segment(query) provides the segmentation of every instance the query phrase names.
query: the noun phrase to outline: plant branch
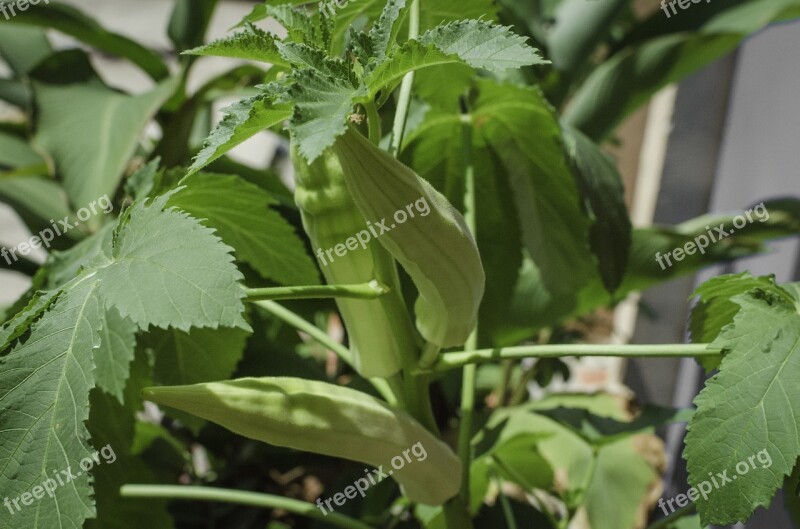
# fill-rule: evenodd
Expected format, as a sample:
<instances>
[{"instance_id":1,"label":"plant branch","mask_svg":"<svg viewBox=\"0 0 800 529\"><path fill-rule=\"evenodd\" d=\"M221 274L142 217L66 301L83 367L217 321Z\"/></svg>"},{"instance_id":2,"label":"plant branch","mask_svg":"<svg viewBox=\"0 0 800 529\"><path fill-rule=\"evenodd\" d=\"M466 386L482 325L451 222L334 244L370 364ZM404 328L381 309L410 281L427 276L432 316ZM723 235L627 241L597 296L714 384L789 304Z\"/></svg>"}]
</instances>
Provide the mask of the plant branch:
<instances>
[{"instance_id":1,"label":"plant branch","mask_svg":"<svg viewBox=\"0 0 800 529\"><path fill-rule=\"evenodd\" d=\"M349 285L330 285L300 286L265 288L257 288L245 289L246 295L243 301L250 302L273 300L298 299L335 298L374 299L384 295L390 291L388 287L374 280L368 283Z\"/></svg>"},{"instance_id":2,"label":"plant branch","mask_svg":"<svg viewBox=\"0 0 800 529\"><path fill-rule=\"evenodd\" d=\"M353 367L353 358L350 350L341 344L332 339L329 335L319 328L295 313L273 301L258 301L254 303L280 319L299 330L307 334L319 343L335 353L347 364ZM386 380L379 378L368 379L385 400L393 406L398 406L398 399L390 385Z\"/></svg>"},{"instance_id":3,"label":"plant branch","mask_svg":"<svg viewBox=\"0 0 800 529\"><path fill-rule=\"evenodd\" d=\"M374 529L372 526L335 512L324 514L314 504L298 500L271 495L251 492L206 487L186 486L140 485L126 485L120 488L120 496L131 498L159 498L181 500L211 501L244 505L269 509L280 509L317 520L324 521L344 529Z\"/></svg>"},{"instance_id":4,"label":"plant branch","mask_svg":"<svg viewBox=\"0 0 800 529\"><path fill-rule=\"evenodd\" d=\"M709 344L630 345L576 344L555 344L551 345L536 345L489 349L445 353L439 356L439 360L429 370L434 372L445 371L471 364L478 364L510 359L539 358L583 357L670 358L692 357L696 358L718 356L722 351L709 348Z\"/></svg>"},{"instance_id":5,"label":"plant branch","mask_svg":"<svg viewBox=\"0 0 800 529\"><path fill-rule=\"evenodd\" d=\"M410 106L415 75L413 71L405 75L402 82L399 95L397 109L394 122L391 147L390 151L393 156L397 157L401 151L408 113ZM420 25L420 0L413 0L410 7L409 24L409 40L417 39L419 37Z\"/></svg>"}]
</instances>

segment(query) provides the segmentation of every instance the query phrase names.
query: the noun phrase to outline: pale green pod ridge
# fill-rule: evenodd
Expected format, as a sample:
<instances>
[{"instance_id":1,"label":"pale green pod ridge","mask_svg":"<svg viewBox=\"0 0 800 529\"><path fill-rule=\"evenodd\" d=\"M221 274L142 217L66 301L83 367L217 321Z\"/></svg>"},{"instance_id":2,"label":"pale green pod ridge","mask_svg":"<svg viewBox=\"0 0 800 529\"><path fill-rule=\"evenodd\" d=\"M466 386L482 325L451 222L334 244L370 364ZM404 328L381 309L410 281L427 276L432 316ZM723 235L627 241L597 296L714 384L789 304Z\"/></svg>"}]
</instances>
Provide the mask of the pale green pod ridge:
<instances>
[{"instance_id":1,"label":"pale green pod ridge","mask_svg":"<svg viewBox=\"0 0 800 529\"><path fill-rule=\"evenodd\" d=\"M351 129L338 139L334 147L344 172L346 182L361 213L373 224L383 223L378 240L404 268L411 277L420 294L415 307L417 328L426 340L441 347L457 346L465 343L476 325L478 311L485 287L485 275L476 243L462 216L445 197L412 170L384 151L376 147L355 130ZM427 205L430 211L424 215Z\"/></svg>"},{"instance_id":2,"label":"pale green pod ridge","mask_svg":"<svg viewBox=\"0 0 800 529\"><path fill-rule=\"evenodd\" d=\"M377 280L385 285L399 285L395 262L391 256L372 236L363 216L354 203L343 177L342 168L334 155L330 151L309 165L293 150L296 183L295 200L301 213L304 227L311 240L316 258L328 284L356 284ZM375 300L338 299L337 304L347 329L356 369L364 377L388 377L400 371L403 358L413 351L413 333L400 292L391 292ZM369 241L352 249L346 247L347 239L364 240L368 237ZM331 251L338 246L347 250L343 257Z\"/></svg>"},{"instance_id":3,"label":"pale green pod ridge","mask_svg":"<svg viewBox=\"0 0 800 529\"><path fill-rule=\"evenodd\" d=\"M451 449L405 412L393 409L381 401L358 391L327 383L293 378L248 378L230 381L183 386L146 388L143 393L146 400L187 412L220 425L240 435L274 445L356 461L378 468L397 481L411 501L429 505L440 505L458 493L462 472L461 463ZM416 445L416 452L409 452Z\"/></svg>"}]
</instances>

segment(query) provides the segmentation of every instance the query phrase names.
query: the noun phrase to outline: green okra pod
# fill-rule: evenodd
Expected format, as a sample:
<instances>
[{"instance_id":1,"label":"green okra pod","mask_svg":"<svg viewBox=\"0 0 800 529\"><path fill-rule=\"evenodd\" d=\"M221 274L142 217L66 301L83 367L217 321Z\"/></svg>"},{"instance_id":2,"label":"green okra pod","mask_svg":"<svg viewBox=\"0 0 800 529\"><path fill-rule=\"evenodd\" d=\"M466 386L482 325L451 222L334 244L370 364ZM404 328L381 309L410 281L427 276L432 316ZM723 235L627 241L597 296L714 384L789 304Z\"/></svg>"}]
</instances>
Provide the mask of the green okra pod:
<instances>
[{"instance_id":1,"label":"green okra pod","mask_svg":"<svg viewBox=\"0 0 800 529\"><path fill-rule=\"evenodd\" d=\"M347 185L358 208L368 221L381 225L381 233L378 240L404 268L412 278L420 294L416 307L417 328L426 340L443 348L464 344L477 323L477 315L485 286L485 275L476 243L462 216L445 197L412 170L384 151L376 147L352 128L337 140L334 148L343 169ZM430 210L424 217L415 213L422 209L418 204L427 206Z\"/></svg>"},{"instance_id":2,"label":"green okra pod","mask_svg":"<svg viewBox=\"0 0 800 529\"><path fill-rule=\"evenodd\" d=\"M310 165L293 150L296 183L295 200L301 212L304 227L313 245L316 258L327 282L332 285L361 283L376 280L385 285L399 285L394 259L379 243L375 242L363 216L353 201L344 179L341 166L333 153L326 153ZM336 299L347 330L356 368L364 377L388 377L400 371L403 358L409 356L414 347L413 332L404 303L398 291L392 291L376 300Z\"/></svg>"},{"instance_id":3,"label":"green okra pod","mask_svg":"<svg viewBox=\"0 0 800 529\"><path fill-rule=\"evenodd\" d=\"M380 400L355 390L323 382L284 377L248 378L230 381L183 386L146 388L143 393L145 398L158 404L182 410L218 424L240 435L271 444L365 463L381 470L400 484L411 501L431 505L440 505L458 493L462 470L460 461L451 449L405 412L391 408ZM415 445L424 450L425 458L412 459L407 452Z\"/></svg>"}]
</instances>

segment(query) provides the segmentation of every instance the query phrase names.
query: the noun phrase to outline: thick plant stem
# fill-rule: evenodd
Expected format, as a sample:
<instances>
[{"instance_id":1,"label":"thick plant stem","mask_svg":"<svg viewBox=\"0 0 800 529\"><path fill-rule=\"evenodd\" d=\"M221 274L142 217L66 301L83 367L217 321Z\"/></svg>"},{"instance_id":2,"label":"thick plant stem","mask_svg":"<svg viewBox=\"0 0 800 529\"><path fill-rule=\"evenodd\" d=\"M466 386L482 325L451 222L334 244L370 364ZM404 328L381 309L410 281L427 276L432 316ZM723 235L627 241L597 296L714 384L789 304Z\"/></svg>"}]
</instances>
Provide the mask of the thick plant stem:
<instances>
[{"instance_id":1,"label":"thick plant stem","mask_svg":"<svg viewBox=\"0 0 800 529\"><path fill-rule=\"evenodd\" d=\"M295 313L273 301L258 301L254 303L269 312L273 315L299 330L306 333L313 339L333 352L349 365L353 365L352 355L349 349L335 341L325 332ZM389 404L397 406L401 403L398 396L394 392L389 384L385 379L377 378L368 379L376 389Z\"/></svg>"},{"instance_id":2,"label":"thick plant stem","mask_svg":"<svg viewBox=\"0 0 800 529\"><path fill-rule=\"evenodd\" d=\"M708 344L629 345L575 344L556 344L552 345L537 345L455 352L442 354L434 366L429 369L433 372L444 371L469 365L493 362L510 359L539 358L583 357L667 358L694 357L712 357L721 354L720 350L709 348Z\"/></svg>"},{"instance_id":3,"label":"thick plant stem","mask_svg":"<svg viewBox=\"0 0 800 529\"><path fill-rule=\"evenodd\" d=\"M122 497L135 498L159 498L177 500L211 501L244 505L269 509L279 509L317 520L323 521L344 529L375 529L369 525L359 521L335 512L325 514L312 503L271 495L251 492L191 486L133 485L126 485L121 488L120 493Z\"/></svg>"},{"instance_id":4,"label":"thick plant stem","mask_svg":"<svg viewBox=\"0 0 800 529\"><path fill-rule=\"evenodd\" d=\"M391 154L396 157L401 153L407 117L410 106L415 75L413 71L405 75L401 85L393 129L391 148ZM412 0L409 17L409 39L418 39L420 30L420 0Z\"/></svg>"},{"instance_id":5,"label":"thick plant stem","mask_svg":"<svg viewBox=\"0 0 800 529\"><path fill-rule=\"evenodd\" d=\"M246 295L243 301L252 302L270 300L300 299L335 298L374 299L389 293L389 288L377 281L353 285L329 285L299 286L245 289Z\"/></svg>"}]
</instances>

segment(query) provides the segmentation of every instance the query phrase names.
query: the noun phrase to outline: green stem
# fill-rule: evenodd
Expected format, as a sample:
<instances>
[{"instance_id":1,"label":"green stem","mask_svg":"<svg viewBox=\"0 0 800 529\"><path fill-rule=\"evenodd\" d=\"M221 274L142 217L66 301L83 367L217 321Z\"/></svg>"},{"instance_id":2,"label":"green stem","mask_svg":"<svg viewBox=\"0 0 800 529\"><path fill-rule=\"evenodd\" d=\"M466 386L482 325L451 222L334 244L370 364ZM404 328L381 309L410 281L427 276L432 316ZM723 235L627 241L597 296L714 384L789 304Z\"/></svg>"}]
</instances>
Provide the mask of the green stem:
<instances>
[{"instance_id":1,"label":"green stem","mask_svg":"<svg viewBox=\"0 0 800 529\"><path fill-rule=\"evenodd\" d=\"M211 501L238 504L269 509L280 509L317 520L327 522L335 526L345 529L374 529L372 526L335 512L325 514L312 503L271 495L251 492L192 486L134 485L126 485L121 488L120 493L122 497L135 498L157 498L179 500Z\"/></svg>"},{"instance_id":2,"label":"green stem","mask_svg":"<svg viewBox=\"0 0 800 529\"><path fill-rule=\"evenodd\" d=\"M466 365L463 370L460 411L461 419L459 426L458 454L462 465L462 481L460 491L460 499L469 506L470 492L470 472L472 457L471 449L473 418L475 403L475 394L477 379L477 367L473 365ZM465 220L468 227L477 241L477 228L475 182L475 174L472 153L472 124L463 124L462 127L464 159L466 164L465 181L466 186L465 195ZM478 339L477 325L470 335L465 346L467 351L473 351L477 349Z\"/></svg>"},{"instance_id":3,"label":"green stem","mask_svg":"<svg viewBox=\"0 0 800 529\"><path fill-rule=\"evenodd\" d=\"M297 299L332 298L374 299L389 293L389 288L377 281L374 280L368 283L349 285L327 285L262 288L245 289L246 295L243 301L252 302L270 300Z\"/></svg>"},{"instance_id":4,"label":"green stem","mask_svg":"<svg viewBox=\"0 0 800 529\"><path fill-rule=\"evenodd\" d=\"M273 301L258 301L254 303L285 322L308 335L319 343L335 353L346 363L352 367L353 363L352 353L349 349L332 339L327 333L290 310ZM380 378L370 378L369 380L376 389L387 402L393 406L399 405L398 398L387 381Z\"/></svg>"},{"instance_id":5,"label":"green stem","mask_svg":"<svg viewBox=\"0 0 800 529\"><path fill-rule=\"evenodd\" d=\"M415 75L413 71L405 75L402 82L399 94L397 109L394 122L391 148L391 152L393 156L397 157L401 151L408 113L410 106ZM419 38L420 26L420 0L412 0L409 17L409 39L411 40Z\"/></svg>"},{"instance_id":6,"label":"green stem","mask_svg":"<svg viewBox=\"0 0 800 529\"><path fill-rule=\"evenodd\" d=\"M434 372L445 371L471 364L479 364L510 359L540 358L583 357L610 357L643 358L653 357L666 358L695 357L695 358L716 356L722 354L720 350L709 348L709 344L675 344L653 345L614 345L592 344L554 344L550 345L536 345L455 352L441 354L436 364L429 369Z\"/></svg>"},{"instance_id":7,"label":"green stem","mask_svg":"<svg viewBox=\"0 0 800 529\"><path fill-rule=\"evenodd\" d=\"M654 522L646 528L649 529L665 529L677 520L681 518L696 513L696 505L692 503L688 504L688 505L673 512L667 516Z\"/></svg>"},{"instance_id":8,"label":"green stem","mask_svg":"<svg viewBox=\"0 0 800 529\"><path fill-rule=\"evenodd\" d=\"M368 102L363 104L363 105L367 113L369 136L370 141L375 145L378 146L382 138L382 134L381 119L374 101Z\"/></svg>"}]
</instances>

